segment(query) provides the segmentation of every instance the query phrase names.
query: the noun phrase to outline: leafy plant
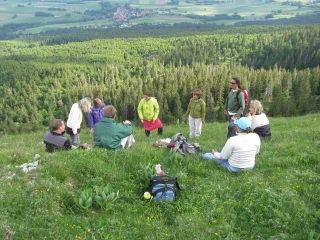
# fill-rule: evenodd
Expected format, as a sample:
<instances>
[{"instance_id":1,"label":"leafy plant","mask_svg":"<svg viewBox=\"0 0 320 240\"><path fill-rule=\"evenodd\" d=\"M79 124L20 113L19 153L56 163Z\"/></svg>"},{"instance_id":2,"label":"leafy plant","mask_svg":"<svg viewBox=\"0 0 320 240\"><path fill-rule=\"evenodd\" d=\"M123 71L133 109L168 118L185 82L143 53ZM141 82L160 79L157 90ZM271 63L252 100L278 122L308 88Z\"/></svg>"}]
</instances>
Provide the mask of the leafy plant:
<instances>
[{"instance_id":1,"label":"leafy plant","mask_svg":"<svg viewBox=\"0 0 320 240\"><path fill-rule=\"evenodd\" d=\"M179 168L181 165L181 163L184 157L175 150L171 149L169 153L169 155L168 164L174 169Z\"/></svg>"},{"instance_id":2,"label":"leafy plant","mask_svg":"<svg viewBox=\"0 0 320 240\"><path fill-rule=\"evenodd\" d=\"M96 186L95 189L95 196L94 198L95 200L101 208L107 211L109 210L113 202L115 202L119 197L119 191L115 192L113 192L113 189L110 183L108 183L105 187L101 186L100 187Z\"/></svg>"},{"instance_id":3,"label":"leafy plant","mask_svg":"<svg viewBox=\"0 0 320 240\"><path fill-rule=\"evenodd\" d=\"M136 172L136 178L137 182L138 182L145 186L149 184L150 178L155 175L156 175L156 170L152 164L144 165L140 163L138 170Z\"/></svg>"},{"instance_id":4,"label":"leafy plant","mask_svg":"<svg viewBox=\"0 0 320 240\"><path fill-rule=\"evenodd\" d=\"M77 206L81 209L87 210L92 206L93 202L93 194L92 189L86 189L82 191L79 197L75 197L74 200Z\"/></svg>"}]
</instances>

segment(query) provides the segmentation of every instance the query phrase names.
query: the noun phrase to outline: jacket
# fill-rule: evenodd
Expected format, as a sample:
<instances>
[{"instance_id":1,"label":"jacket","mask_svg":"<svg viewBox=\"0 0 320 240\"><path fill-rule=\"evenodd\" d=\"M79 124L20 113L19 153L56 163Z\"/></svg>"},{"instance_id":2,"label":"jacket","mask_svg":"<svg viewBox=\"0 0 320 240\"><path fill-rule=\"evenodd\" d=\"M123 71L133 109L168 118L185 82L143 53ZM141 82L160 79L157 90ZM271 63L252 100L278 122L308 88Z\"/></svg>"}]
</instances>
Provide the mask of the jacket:
<instances>
[{"instance_id":1,"label":"jacket","mask_svg":"<svg viewBox=\"0 0 320 240\"><path fill-rule=\"evenodd\" d=\"M187 111L184 116L188 116L189 115L193 118L201 118L203 123L204 121L205 123L205 117L206 109L205 102L201 99L196 100L193 98L191 98L189 103Z\"/></svg>"},{"instance_id":2,"label":"jacket","mask_svg":"<svg viewBox=\"0 0 320 240\"><path fill-rule=\"evenodd\" d=\"M240 89L236 90L237 91L230 90L228 93L226 100L226 104L225 109L227 109L229 113L229 115L234 115L239 118L242 115L245 108L245 99L243 94L241 91L237 96L237 92L242 90Z\"/></svg>"},{"instance_id":3,"label":"jacket","mask_svg":"<svg viewBox=\"0 0 320 240\"><path fill-rule=\"evenodd\" d=\"M117 149L121 148L121 139L131 135L133 132L133 128L130 124L126 124L118 123L112 118L107 118L103 117L101 122L96 123L94 127L94 135L95 147L104 147L112 149Z\"/></svg>"},{"instance_id":4,"label":"jacket","mask_svg":"<svg viewBox=\"0 0 320 240\"><path fill-rule=\"evenodd\" d=\"M157 101L155 98L151 97L152 98L148 101L143 98L140 102L138 106L138 114L140 119L149 121L156 120L158 117L160 109Z\"/></svg>"},{"instance_id":5,"label":"jacket","mask_svg":"<svg viewBox=\"0 0 320 240\"><path fill-rule=\"evenodd\" d=\"M77 129L80 129L81 124L82 120L82 113L80 107L78 103L74 103L72 106L70 111L69 114L66 126L72 129L73 133L76 134L77 134Z\"/></svg>"},{"instance_id":6,"label":"jacket","mask_svg":"<svg viewBox=\"0 0 320 240\"><path fill-rule=\"evenodd\" d=\"M104 116L104 109L106 105L105 103L101 103L103 104L98 108L97 108L94 106L93 105L90 109L90 112L88 114L88 127L91 129L93 129L94 125L99 122L101 121Z\"/></svg>"}]
</instances>

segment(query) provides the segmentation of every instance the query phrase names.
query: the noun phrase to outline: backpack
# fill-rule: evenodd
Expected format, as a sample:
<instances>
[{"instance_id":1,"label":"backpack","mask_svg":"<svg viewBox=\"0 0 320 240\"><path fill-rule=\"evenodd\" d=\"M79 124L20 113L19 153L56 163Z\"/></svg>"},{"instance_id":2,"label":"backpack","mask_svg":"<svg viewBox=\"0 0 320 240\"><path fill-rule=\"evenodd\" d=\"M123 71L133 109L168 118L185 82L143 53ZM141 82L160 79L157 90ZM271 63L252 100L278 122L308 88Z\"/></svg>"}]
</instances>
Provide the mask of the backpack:
<instances>
[{"instance_id":1,"label":"backpack","mask_svg":"<svg viewBox=\"0 0 320 240\"><path fill-rule=\"evenodd\" d=\"M244 108L247 108L249 104L249 96L248 91L243 89L239 89L236 94L237 101L238 101L238 97L241 91L243 93L245 101L245 105ZM233 89L228 90L230 91Z\"/></svg>"},{"instance_id":2,"label":"backpack","mask_svg":"<svg viewBox=\"0 0 320 240\"><path fill-rule=\"evenodd\" d=\"M152 195L152 201L154 202L158 202L173 201L176 196L178 190L180 190L180 187L177 181L177 177L173 177L165 175L161 175L163 176L153 176L150 181L149 187L145 190L148 192Z\"/></svg>"},{"instance_id":3,"label":"backpack","mask_svg":"<svg viewBox=\"0 0 320 240\"><path fill-rule=\"evenodd\" d=\"M201 152L201 149L199 143L195 143L191 144L187 142L187 138L181 133L176 133L171 139L171 141L169 145L172 149L173 150L175 150L182 155L193 154L194 154L197 152Z\"/></svg>"}]
</instances>

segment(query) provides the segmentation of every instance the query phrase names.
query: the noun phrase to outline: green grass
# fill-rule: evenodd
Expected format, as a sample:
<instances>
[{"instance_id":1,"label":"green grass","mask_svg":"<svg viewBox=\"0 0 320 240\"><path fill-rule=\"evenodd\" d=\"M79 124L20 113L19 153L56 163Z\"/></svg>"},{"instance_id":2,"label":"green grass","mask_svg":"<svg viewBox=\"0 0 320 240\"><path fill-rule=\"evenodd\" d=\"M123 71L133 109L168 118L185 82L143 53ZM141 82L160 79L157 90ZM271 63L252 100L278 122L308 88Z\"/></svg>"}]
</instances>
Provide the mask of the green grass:
<instances>
[{"instance_id":1,"label":"green grass","mask_svg":"<svg viewBox=\"0 0 320 240\"><path fill-rule=\"evenodd\" d=\"M320 239L320 170L319 166L320 144L320 130L318 125L320 114L313 114L305 116L292 118L270 118L273 137L271 141L262 143L261 152L257 155L256 167L253 171L234 174L227 172L214 163L200 159L198 156L189 156L183 159L180 167L174 167L169 164L167 150L151 146L159 138L153 131L150 138L145 138L142 127L135 127L134 132L136 143L132 148L115 152L103 149L88 151L77 150L50 154L45 153L42 141L44 132L20 135L2 135L0 143L0 177L1 181L0 200L1 211L0 218L0 239L7 239ZM147 203L141 200L143 184L136 179L141 166L154 165L160 163L166 174L177 176L181 189L175 202L159 204ZM74 198L79 196L81 191L98 186L106 186L109 182L115 191L119 191L120 197L107 212L95 205L87 211L81 210L75 205ZM212 123L204 126L202 135L198 140L205 153L213 148L221 150L225 142L227 123ZM26 162L32 162L35 154L41 155L39 168L26 174L15 167ZM185 124L178 126L164 126L163 138L170 137L179 131L188 137L188 128ZM92 142L87 129L83 129L81 136L83 142ZM7 179L12 173L17 174L11 179Z\"/></svg>"}]
</instances>

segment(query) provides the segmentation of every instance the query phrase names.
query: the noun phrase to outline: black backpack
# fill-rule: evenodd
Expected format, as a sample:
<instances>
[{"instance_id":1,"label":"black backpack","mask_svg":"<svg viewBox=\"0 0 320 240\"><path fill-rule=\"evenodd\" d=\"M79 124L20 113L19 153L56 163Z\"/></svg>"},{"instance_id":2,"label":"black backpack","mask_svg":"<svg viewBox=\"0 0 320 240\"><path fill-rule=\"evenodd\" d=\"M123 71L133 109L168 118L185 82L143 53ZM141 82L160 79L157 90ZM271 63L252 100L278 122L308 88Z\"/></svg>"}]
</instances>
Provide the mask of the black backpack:
<instances>
[{"instance_id":1,"label":"black backpack","mask_svg":"<svg viewBox=\"0 0 320 240\"><path fill-rule=\"evenodd\" d=\"M173 201L176 196L178 190L180 190L180 187L177 181L177 177L173 177L165 175L161 175L163 176L155 176L151 178L149 186L149 187L145 190L151 194L153 203L154 202L158 202Z\"/></svg>"}]
</instances>

